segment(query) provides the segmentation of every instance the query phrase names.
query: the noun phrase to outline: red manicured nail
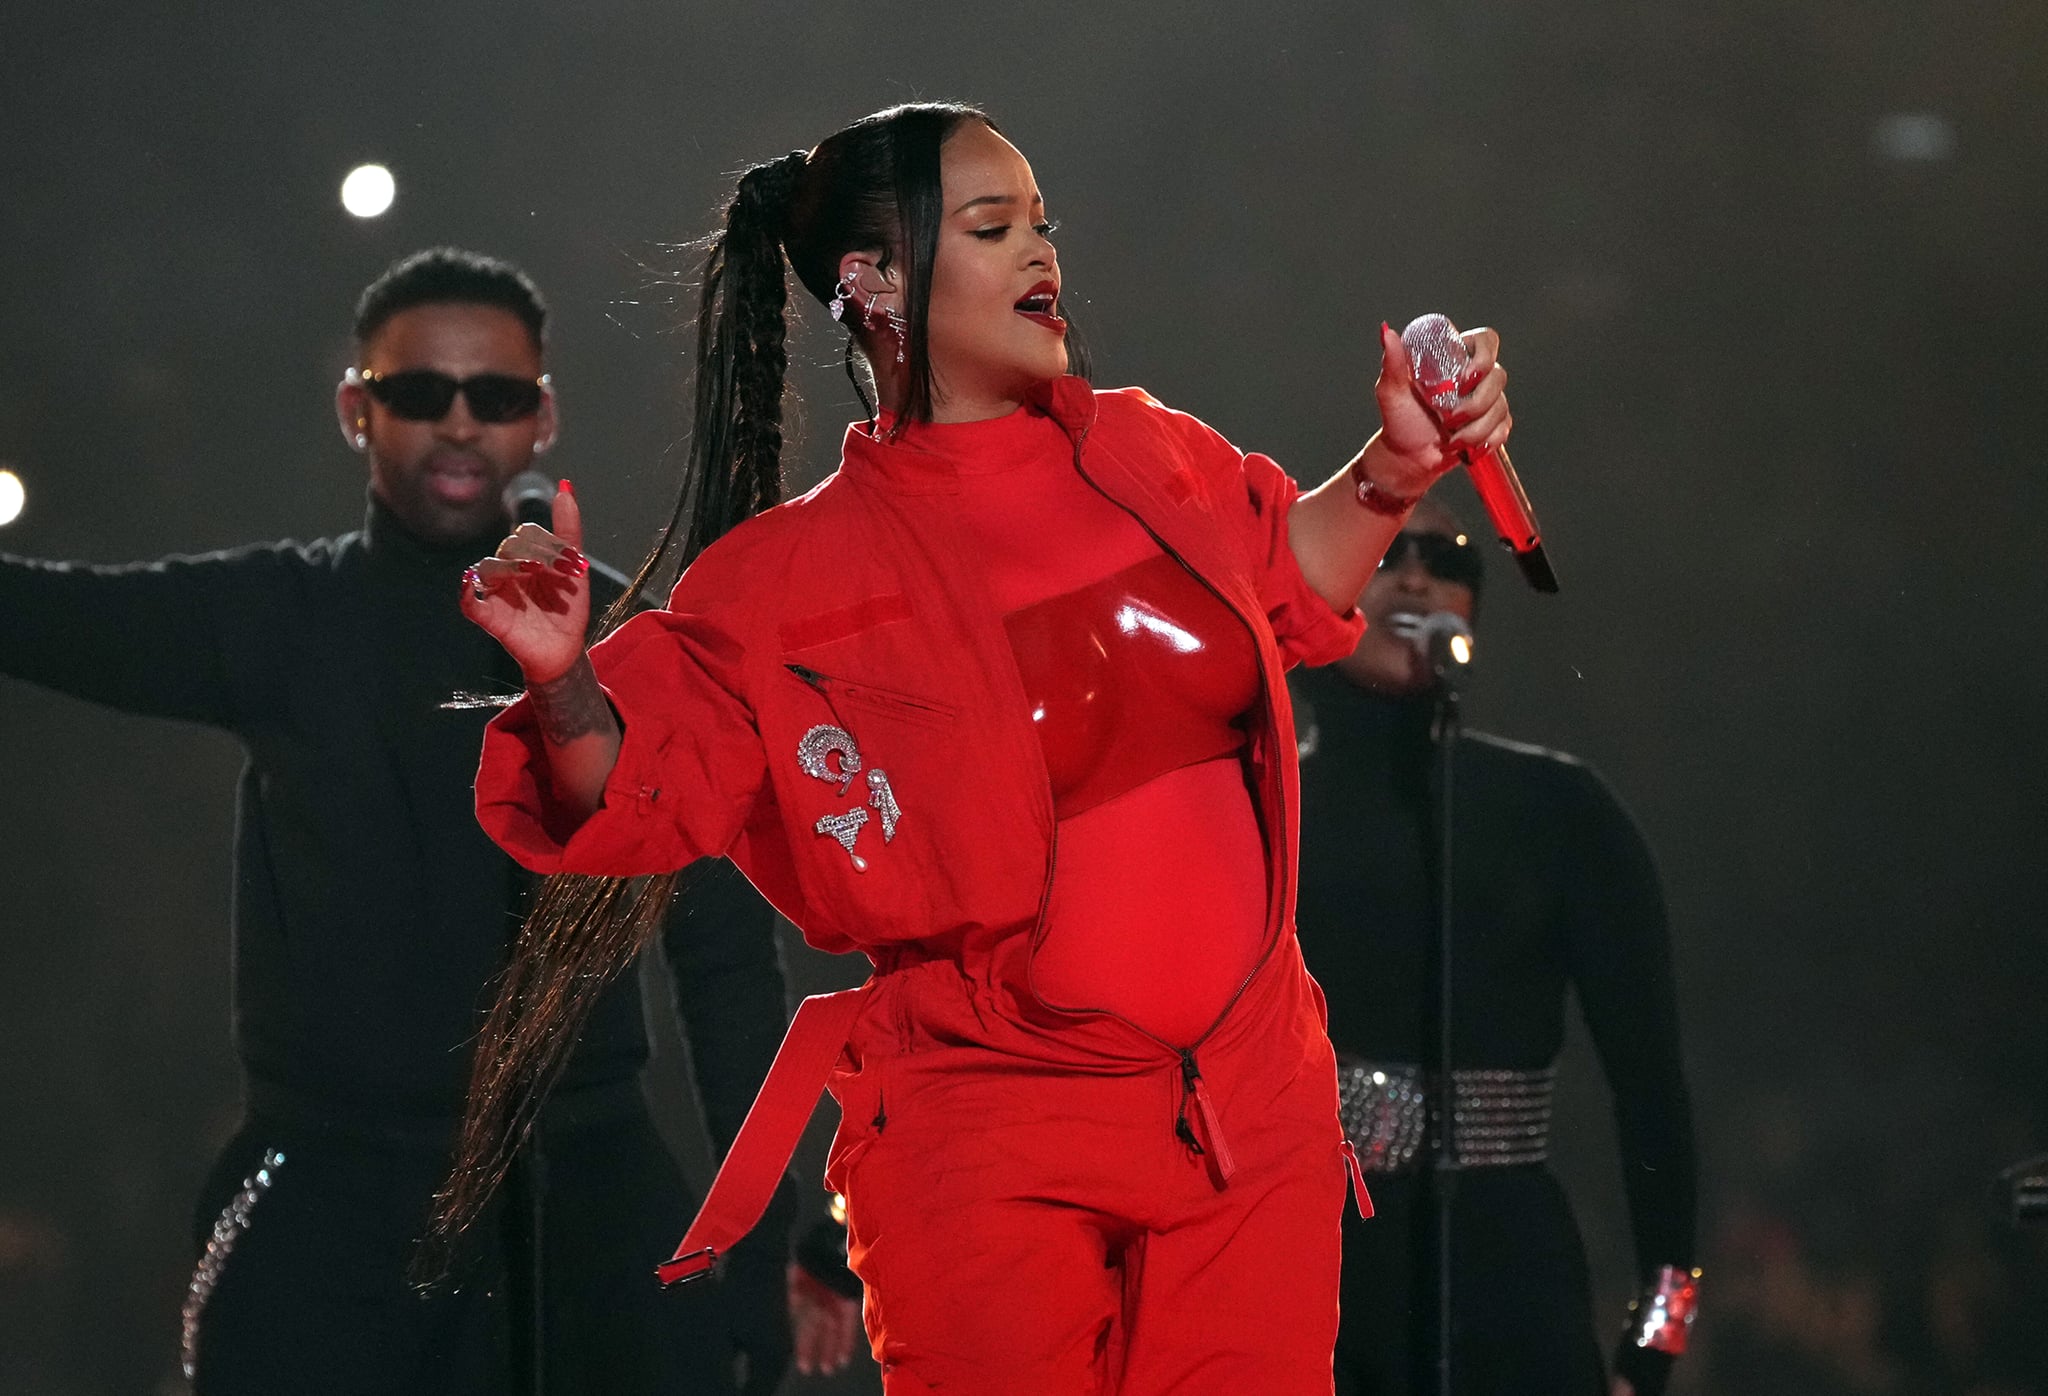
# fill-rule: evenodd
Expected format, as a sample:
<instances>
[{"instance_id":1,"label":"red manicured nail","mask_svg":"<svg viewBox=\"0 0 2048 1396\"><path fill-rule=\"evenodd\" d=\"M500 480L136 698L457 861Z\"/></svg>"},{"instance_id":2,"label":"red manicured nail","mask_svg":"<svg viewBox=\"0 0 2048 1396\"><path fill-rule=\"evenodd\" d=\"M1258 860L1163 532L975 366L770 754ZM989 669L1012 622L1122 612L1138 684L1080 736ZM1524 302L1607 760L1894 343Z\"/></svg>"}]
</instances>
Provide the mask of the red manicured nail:
<instances>
[{"instance_id":1,"label":"red manicured nail","mask_svg":"<svg viewBox=\"0 0 2048 1396\"><path fill-rule=\"evenodd\" d=\"M563 576L573 578L581 575L581 570L573 559L565 555L555 559L551 565L553 570Z\"/></svg>"},{"instance_id":2,"label":"red manicured nail","mask_svg":"<svg viewBox=\"0 0 2048 1396\"><path fill-rule=\"evenodd\" d=\"M573 488L572 481L566 477L559 480L559 490L563 493L573 494Z\"/></svg>"}]
</instances>

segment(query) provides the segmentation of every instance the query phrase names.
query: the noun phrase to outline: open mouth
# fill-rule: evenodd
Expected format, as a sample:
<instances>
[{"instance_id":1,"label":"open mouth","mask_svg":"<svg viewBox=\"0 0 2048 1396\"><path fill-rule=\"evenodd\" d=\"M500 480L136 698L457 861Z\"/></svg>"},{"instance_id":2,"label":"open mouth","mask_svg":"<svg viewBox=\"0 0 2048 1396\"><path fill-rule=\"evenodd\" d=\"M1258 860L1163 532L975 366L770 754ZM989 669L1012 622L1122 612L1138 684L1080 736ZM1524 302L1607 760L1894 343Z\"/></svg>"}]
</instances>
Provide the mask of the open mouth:
<instances>
[{"instance_id":1,"label":"open mouth","mask_svg":"<svg viewBox=\"0 0 2048 1396\"><path fill-rule=\"evenodd\" d=\"M459 506L474 503L491 488L492 482L489 470L483 463L467 456L455 453L441 453L429 459L424 474L429 490L444 504Z\"/></svg>"},{"instance_id":2,"label":"open mouth","mask_svg":"<svg viewBox=\"0 0 2048 1396\"><path fill-rule=\"evenodd\" d=\"M1057 314L1058 287L1050 281L1042 282L1015 303L1014 308L1017 313L1056 333L1064 334L1067 323Z\"/></svg>"}]
</instances>

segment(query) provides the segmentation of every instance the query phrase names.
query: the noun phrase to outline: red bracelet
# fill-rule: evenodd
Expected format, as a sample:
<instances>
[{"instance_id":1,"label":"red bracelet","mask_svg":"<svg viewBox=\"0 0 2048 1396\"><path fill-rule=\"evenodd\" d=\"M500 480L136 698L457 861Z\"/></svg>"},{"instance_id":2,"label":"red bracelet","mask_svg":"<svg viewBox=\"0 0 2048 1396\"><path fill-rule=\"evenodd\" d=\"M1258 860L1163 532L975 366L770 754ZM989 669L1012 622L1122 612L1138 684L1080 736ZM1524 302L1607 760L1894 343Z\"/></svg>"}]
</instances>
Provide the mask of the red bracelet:
<instances>
[{"instance_id":1,"label":"red bracelet","mask_svg":"<svg viewBox=\"0 0 2048 1396\"><path fill-rule=\"evenodd\" d=\"M1402 496L1394 494L1372 480L1362 469L1362 456L1353 462L1351 469L1357 502L1370 512L1387 517L1399 518L1413 509L1421 496Z\"/></svg>"}]
</instances>

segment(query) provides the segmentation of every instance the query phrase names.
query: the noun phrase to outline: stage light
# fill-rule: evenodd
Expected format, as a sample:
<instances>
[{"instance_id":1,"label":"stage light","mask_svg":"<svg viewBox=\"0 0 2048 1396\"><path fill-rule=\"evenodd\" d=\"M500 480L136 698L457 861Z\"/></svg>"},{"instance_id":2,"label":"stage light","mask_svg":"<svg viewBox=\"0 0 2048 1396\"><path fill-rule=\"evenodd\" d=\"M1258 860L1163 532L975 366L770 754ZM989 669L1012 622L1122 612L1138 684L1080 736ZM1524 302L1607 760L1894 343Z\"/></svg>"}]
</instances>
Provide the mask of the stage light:
<instances>
[{"instance_id":1,"label":"stage light","mask_svg":"<svg viewBox=\"0 0 2048 1396\"><path fill-rule=\"evenodd\" d=\"M360 218L374 218L387 211L395 199L395 181L388 168L377 164L366 164L351 170L342 183L340 194L342 204L349 213Z\"/></svg>"},{"instance_id":2,"label":"stage light","mask_svg":"<svg viewBox=\"0 0 2048 1396\"><path fill-rule=\"evenodd\" d=\"M0 527L10 524L22 514L25 503L26 492L23 483L17 474L9 469L0 468Z\"/></svg>"},{"instance_id":3,"label":"stage light","mask_svg":"<svg viewBox=\"0 0 2048 1396\"><path fill-rule=\"evenodd\" d=\"M1472 657L1472 644L1470 638L1464 635L1453 635L1449 643L1450 653L1459 665L1470 665Z\"/></svg>"},{"instance_id":4,"label":"stage light","mask_svg":"<svg viewBox=\"0 0 2048 1396\"><path fill-rule=\"evenodd\" d=\"M1946 117L1930 112L1902 112L1885 115L1876 122L1872 132L1872 147L1881 158L1903 163L1930 163L1948 160L1956 154L1958 143L1956 127Z\"/></svg>"}]
</instances>

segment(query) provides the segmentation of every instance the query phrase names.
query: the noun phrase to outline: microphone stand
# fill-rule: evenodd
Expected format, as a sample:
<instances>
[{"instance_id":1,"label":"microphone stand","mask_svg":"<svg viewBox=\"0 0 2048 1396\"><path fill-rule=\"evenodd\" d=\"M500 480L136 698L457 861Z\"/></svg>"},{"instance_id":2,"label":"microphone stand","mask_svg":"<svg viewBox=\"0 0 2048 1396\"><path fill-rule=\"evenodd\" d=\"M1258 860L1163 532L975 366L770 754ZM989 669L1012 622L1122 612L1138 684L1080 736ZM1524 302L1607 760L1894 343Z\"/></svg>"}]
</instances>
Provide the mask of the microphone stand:
<instances>
[{"instance_id":1,"label":"microphone stand","mask_svg":"<svg viewBox=\"0 0 2048 1396\"><path fill-rule=\"evenodd\" d=\"M1436 1128L1430 1141L1436 1232L1436 1391L1439 1396L1452 1396L1452 1226L1454 1198L1460 1171L1455 1128L1455 1085L1452 1026L1453 992L1453 918L1454 768L1461 723L1459 684L1461 665L1438 662L1434 731L1439 771L1437 849L1438 860L1437 1033L1435 1076Z\"/></svg>"}]
</instances>

